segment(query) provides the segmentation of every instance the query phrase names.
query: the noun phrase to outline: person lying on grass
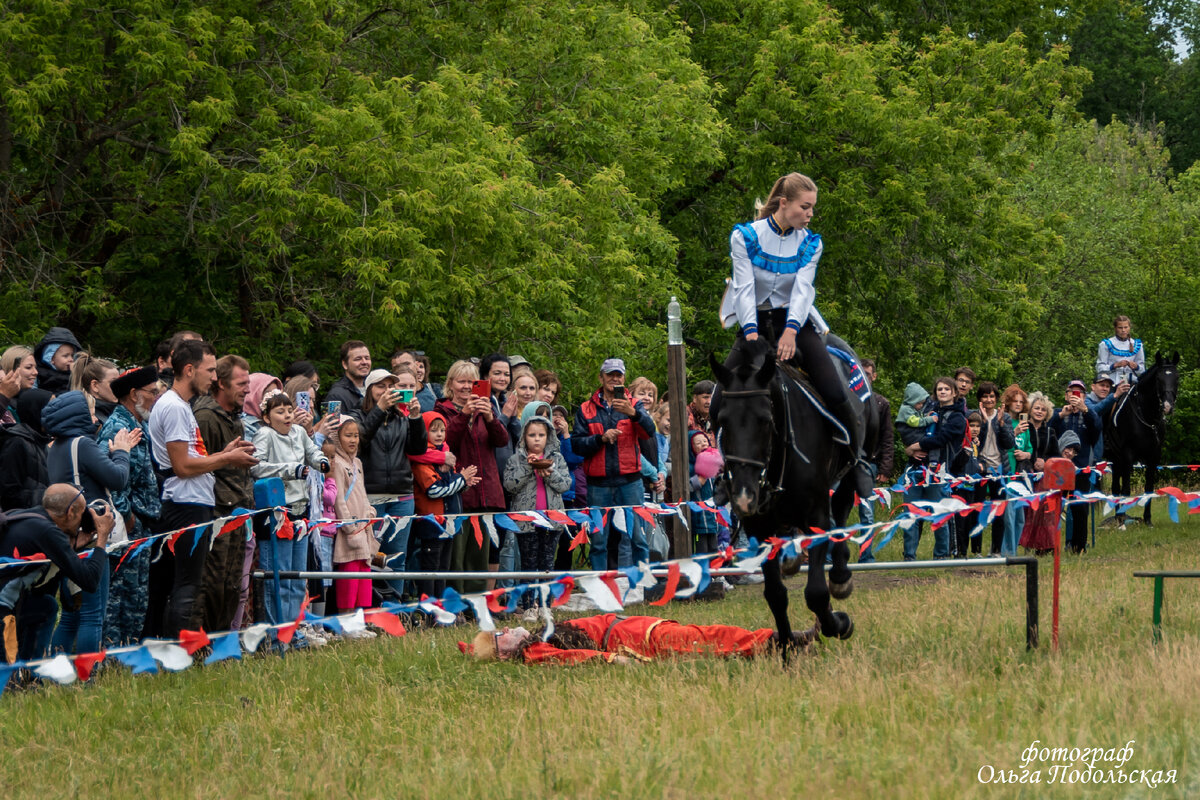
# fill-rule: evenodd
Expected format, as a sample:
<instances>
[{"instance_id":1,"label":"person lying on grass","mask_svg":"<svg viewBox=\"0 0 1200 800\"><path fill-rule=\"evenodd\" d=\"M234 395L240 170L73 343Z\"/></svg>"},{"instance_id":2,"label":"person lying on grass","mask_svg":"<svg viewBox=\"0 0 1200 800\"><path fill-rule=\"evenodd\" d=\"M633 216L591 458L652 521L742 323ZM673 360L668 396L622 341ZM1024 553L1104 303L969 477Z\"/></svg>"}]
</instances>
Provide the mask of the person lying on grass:
<instances>
[{"instance_id":1,"label":"person lying on grass","mask_svg":"<svg viewBox=\"0 0 1200 800\"><path fill-rule=\"evenodd\" d=\"M578 664L598 660L614 663L627 664L637 661L649 661L661 656L692 655L753 657L779 647L778 635L770 628L752 630L726 625L686 625L670 620L646 616L626 616L611 613L558 622L546 642L542 640L544 633L535 634L523 628L505 628L501 631L483 631L475 636L472 643L459 642L460 651L484 660L522 660L526 663ZM793 635L792 646L803 649L816 640L816 627Z\"/></svg>"}]
</instances>

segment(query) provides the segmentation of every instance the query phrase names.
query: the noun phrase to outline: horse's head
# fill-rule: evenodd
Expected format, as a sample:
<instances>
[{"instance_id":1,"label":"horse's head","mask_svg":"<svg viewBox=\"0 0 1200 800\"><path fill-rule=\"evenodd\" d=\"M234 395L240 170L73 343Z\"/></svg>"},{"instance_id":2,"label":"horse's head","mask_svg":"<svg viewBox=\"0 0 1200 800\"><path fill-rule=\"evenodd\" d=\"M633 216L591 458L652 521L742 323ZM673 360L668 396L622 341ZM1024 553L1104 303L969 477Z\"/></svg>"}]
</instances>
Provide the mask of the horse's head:
<instances>
[{"instance_id":1,"label":"horse's head","mask_svg":"<svg viewBox=\"0 0 1200 800\"><path fill-rule=\"evenodd\" d=\"M1170 415L1176 404L1179 380L1178 367L1180 357L1178 351L1174 352L1171 358L1166 359L1160 351L1156 353L1154 366L1156 387L1159 398L1162 403L1162 409L1164 416Z\"/></svg>"},{"instance_id":2,"label":"horse's head","mask_svg":"<svg viewBox=\"0 0 1200 800\"><path fill-rule=\"evenodd\" d=\"M748 342L743 341L736 344L730 358L731 364L721 364L710 354L710 363L720 391L717 415L713 421L725 462L724 480L734 510L741 516L752 516L761 511L767 499L769 470L775 438L774 409L775 391L772 384L777 371L772 350L764 341Z\"/></svg>"}]
</instances>

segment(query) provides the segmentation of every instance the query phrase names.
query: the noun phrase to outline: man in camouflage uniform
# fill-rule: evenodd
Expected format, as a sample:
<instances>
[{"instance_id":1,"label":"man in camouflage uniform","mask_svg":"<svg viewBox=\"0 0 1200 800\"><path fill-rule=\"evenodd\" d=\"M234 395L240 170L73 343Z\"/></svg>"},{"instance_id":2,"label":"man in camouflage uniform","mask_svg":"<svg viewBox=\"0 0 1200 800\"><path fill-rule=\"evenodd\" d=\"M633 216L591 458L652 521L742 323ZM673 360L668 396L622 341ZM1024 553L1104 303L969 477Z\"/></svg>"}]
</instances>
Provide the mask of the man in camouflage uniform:
<instances>
[{"instance_id":1,"label":"man in camouflage uniform","mask_svg":"<svg viewBox=\"0 0 1200 800\"><path fill-rule=\"evenodd\" d=\"M138 547L132 543L148 535L161 510L159 489L151 458L149 437L146 422L159 392L156 371L152 366L128 370L112 381L111 388L119 403L99 432L98 441L102 446L112 440L120 430L142 429L142 440L130 452L130 478L125 488L110 493L116 510L124 516L132 548ZM104 643L107 648L139 641L149 604L148 584L152 548L146 547L140 553L127 557L112 576L104 625ZM124 548L110 555L111 566L115 567L125 553Z\"/></svg>"}]
</instances>

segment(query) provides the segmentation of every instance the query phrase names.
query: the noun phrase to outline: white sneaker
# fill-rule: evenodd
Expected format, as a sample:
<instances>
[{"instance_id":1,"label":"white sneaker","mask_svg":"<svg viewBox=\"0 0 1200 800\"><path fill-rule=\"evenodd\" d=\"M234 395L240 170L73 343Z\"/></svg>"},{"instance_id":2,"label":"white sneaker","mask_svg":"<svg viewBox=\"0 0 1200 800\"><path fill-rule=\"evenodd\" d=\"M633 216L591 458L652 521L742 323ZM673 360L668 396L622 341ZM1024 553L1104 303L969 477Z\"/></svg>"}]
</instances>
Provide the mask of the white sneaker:
<instances>
[{"instance_id":1,"label":"white sneaker","mask_svg":"<svg viewBox=\"0 0 1200 800\"><path fill-rule=\"evenodd\" d=\"M364 630L349 631L344 634L345 638L350 639L371 639L376 638L377 634L373 631L362 629Z\"/></svg>"},{"instance_id":2,"label":"white sneaker","mask_svg":"<svg viewBox=\"0 0 1200 800\"><path fill-rule=\"evenodd\" d=\"M535 623L541 620L541 614L539 609L535 607L529 607L522 615L522 621L528 623Z\"/></svg>"}]
</instances>

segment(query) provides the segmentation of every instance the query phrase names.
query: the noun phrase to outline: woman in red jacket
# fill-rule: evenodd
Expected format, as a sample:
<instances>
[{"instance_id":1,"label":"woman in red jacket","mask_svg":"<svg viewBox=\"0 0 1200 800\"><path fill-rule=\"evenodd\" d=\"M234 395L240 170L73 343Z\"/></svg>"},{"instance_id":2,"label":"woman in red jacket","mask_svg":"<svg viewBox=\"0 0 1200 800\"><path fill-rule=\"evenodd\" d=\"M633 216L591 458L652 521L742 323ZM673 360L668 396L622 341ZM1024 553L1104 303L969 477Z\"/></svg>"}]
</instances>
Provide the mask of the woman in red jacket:
<instances>
[{"instance_id":1,"label":"woman in red jacket","mask_svg":"<svg viewBox=\"0 0 1200 800\"><path fill-rule=\"evenodd\" d=\"M462 495L464 512L502 512L507 510L494 450L508 444L509 438L506 428L495 416L490 398L472 394L472 386L479 377L478 369L468 361L457 361L448 370L444 388L445 398L437 404L436 411L446 419L447 429L446 441L457 460L458 470L475 465L480 482L468 488ZM454 538L451 553L451 571L485 571L489 569L490 537L485 534L480 542L476 542L473 529L469 527ZM488 588L484 580L474 581L455 581L457 591L464 592L479 592Z\"/></svg>"}]
</instances>

